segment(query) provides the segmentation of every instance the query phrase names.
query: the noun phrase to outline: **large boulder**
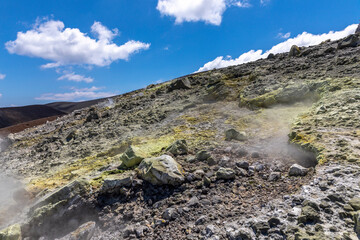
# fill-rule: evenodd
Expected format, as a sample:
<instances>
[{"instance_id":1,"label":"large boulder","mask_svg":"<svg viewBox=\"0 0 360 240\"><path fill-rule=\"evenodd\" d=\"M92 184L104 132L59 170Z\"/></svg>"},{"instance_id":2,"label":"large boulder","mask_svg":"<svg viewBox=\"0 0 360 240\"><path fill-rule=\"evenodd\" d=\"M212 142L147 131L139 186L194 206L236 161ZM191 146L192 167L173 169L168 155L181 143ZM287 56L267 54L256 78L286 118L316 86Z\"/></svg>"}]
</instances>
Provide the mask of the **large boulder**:
<instances>
[{"instance_id":1,"label":"large boulder","mask_svg":"<svg viewBox=\"0 0 360 240\"><path fill-rule=\"evenodd\" d=\"M311 93L310 89L308 85L304 83L300 83L298 84L294 84L287 86L279 91L275 98L278 103L283 103L287 104L288 103L292 103L306 99L308 99L311 97Z\"/></svg>"},{"instance_id":2,"label":"large boulder","mask_svg":"<svg viewBox=\"0 0 360 240\"><path fill-rule=\"evenodd\" d=\"M207 152L209 151L202 150L198 152L197 151L196 158L197 160L202 161L206 160L211 157L211 153Z\"/></svg>"},{"instance_id":3,"label":"large boulder","mask_svg":"<svg viewBox=\"0 0 360 240\"><path fill-rule=\"evenodd\" d=\"M308 206L303 207L301 211L301 215L299 216L298 221L299 223L303 223L305 224L310 222L311 223L316 223L320 221L320 216L319 211L311 206L307 205Z\"/></svg>"},{"instance_id":4,"label":"large boulder","mask_svg":"<svg viewBox=\"0 0 360 240\"><path fill-rule=\"evenodd\" d=\"M71 233L68 237L69 240L90 240L95 232L96 223L92 221L85 223L78 228L78 229Z\"/></svg>"},{"instance_id":5,"label":"large boulder","mask_svg":"<svg viewBox=\"0 0 360 240\"><path fill-rule=\"evenodd\" d=\"M171 153L175 156L182 155L184 155L188 153L188 149L187 144L185 140L177 140L165 150Z\"/></svg>"},{"instance_id":6,"label":"large boulder","mask_svg":"<svg viewBox=\"0 0 360 240\"><path fill-rule=\"evenodd\" d=\"M112 174L107 176L103 179L103 183L102 187L100 191L103 193L113 193L123 187L129 187L131 186L133 181L134 173L133 171L129 172L128 172L116 174Z\"/></svg>"},{"instance_id":7,"label":"large boulder","mask_svg":"<svg viewBox=\"0 0 360 240\"><path fill-rule=\"evenodd\" d=\"M245 132L238 132L237 130L233 129L228 129L227 131L226 129L225 136L225 140L228 141L235 140L239 141L243 141L247 140L247 136Z\"/></svg>"},{"instance_id":8,"label":"large boulder","mask_svg":"<svg viewBox=\"0 0 360 240\"><path fill-rule=\"evenodd\" d=\"M221 167L216 173L216 178L219 180L227 180L234 179L235 177L235 171L230 168L225 168Z\"/></svg>"},{"instance_id":9,"label":"large boulder","mask_svg":"<svg viewBox=\"0 0 360 240\"><path fill-rule=\"evenodd\" d=\"M353 219L355 223L355 225L354 229L356 233L356 234L360 235L360 211L356 212L353 216Z\"/></svg>"},{"instance_id":10,"label":"large boulder","mask_svg":"<svg viewBox=\"0 0 360 240\"><path fill-rule=\"evenodd\" d=\"M288 56L291 57L295 57L300 55L301 51L299 47L295 45L293 45L290 50Z\"/></svg>"},{"instance_id":11,"label":"large boulder","mask_svg":"<svg viewBox=\"0 0 360 240\"><path fill-rule=\"evenodd\" d=\"M350 35L344 39L338 43L337 49L341 49L349 47L356 47L359 43L359 37L356 35Z\"/></svg>"},{"instance_id":12,"label":"large boulder","mask_svg":"<svg viewBox=\"0 0 360 240\"><path fill-rule=\"evenodd\" d=\"M58 203L62 201L68 202L69 201L76 196L81 196L86 194L89 190L89 184L86 180L80 179L71 182L65 186L47 195L42 198L35 204L33 206L30 210L30 212L32 212L37 209L47 205L52 204L52 205Z\"/></svg>"},{"instance_id":13,"label":"large boulder","mask_svg":"<svg viewBox=\"0 0 360 240\"><path fill-rule=\"evenodd\" d=\"M297 164L294 164L290 167L289 172L289 176L303 176L307 175L308 171L308 169Z\"/></svg>"},{"instance_id":14,"label":"large boulder","mask_svg":"<svg viewBox=\"0 0 360 240\"><path fill-rule=\"evenodd\" d=\"M21 230L21 226L19 224L15 224L1 231L0 232L0 240L21 240L22 238Z\"/></svg>"},{"instance_id":15,"label":"large boulder","mask_svg":"<svg viewBox=\"0 0 360 240\"><path fill-rule=\"evenodd\" d=\"M175 80L170 84L168 88L168 92L171 92L175 90L185 89L189 89L191 88L191 84L188 78L180 78Z\"/></svg>"},{"instance_id":16,"label":"large boulder","mask_svg":"<svg viewBox=\"0 0 360 240\"><path fill-rule=\"evenodd\" d=\"M354 198L353 198L349 201L349 205L356 211L359 211L360 209L360 198L356 197Z\"/></svg>"},{"instance_id":17,"label":"large boulder","mask_svg":"<svg viewBox=\"0 0 360 240\"><path fill-rule=\"evenodd\" d=\"M90 184L84 180L76 180L54 192L46 196L41 199L31 207L28 213L28 218L22 226L22 232L25 237L40 237L46 235L61 234L70 226L72 222L78 221L82 221L84 217L89 216L92 214L90 210L93 206L85 201L85 197L90 191ZM57 224L61 224L63 228L53 228ZM84 212L88 213L86 215L82 214Z\"/></svg>"},{"instance_id":18,"label":"large boulder","mask_svg":"<svg viewBox=\"0 0 360 240\"><path fill-rule=\"evenodd\" d=\"M121 155L120 159L124 165L128 168L130 168L139 164L145 157L145 155L140 152L140 150L135 147L129 146L126 151Z\"/></svg>"},{"instance_id":19,"label":"large boulder","mask_svg":"<svg viewBox=\"0 0 360 240\"><path fill-rule=\"evenodd\" d=\"M145 180L155 185L171 185L175 186L180 184L184 181L184 177L182 168L171 156L165 155L161 155L163 156L157 157L144 159L140 164L137 170L140 177Z\"/></svg>"}]
</instances>

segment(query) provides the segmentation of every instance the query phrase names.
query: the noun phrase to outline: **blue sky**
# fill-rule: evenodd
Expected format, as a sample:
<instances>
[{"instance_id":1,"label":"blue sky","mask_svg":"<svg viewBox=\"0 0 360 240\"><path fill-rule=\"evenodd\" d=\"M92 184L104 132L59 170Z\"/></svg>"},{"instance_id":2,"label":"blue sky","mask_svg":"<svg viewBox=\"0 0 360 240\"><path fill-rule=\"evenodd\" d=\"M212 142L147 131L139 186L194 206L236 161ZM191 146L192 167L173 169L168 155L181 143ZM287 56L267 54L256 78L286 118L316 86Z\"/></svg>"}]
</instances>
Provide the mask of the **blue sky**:
<instances>
[{"instance_id":1,"label":"blue sky","mask_svg":"<svg viewBox=\"0 0 360 240\"><path fill-rule=\"evenodd\" d=\"M286 52L292 44L303 45L312 45L329 38L334 39L343 37L355 31L356 25L360 19L360 0L339 1L335 0L251 0L247 1L231 0L66 0L59 1L43 0L33 1L1 0L0 5L0 107L47 103L55 101L77 101L123 93L194 72L237 64L266 57L269 52Z\"/></svg>"}]
</instances>

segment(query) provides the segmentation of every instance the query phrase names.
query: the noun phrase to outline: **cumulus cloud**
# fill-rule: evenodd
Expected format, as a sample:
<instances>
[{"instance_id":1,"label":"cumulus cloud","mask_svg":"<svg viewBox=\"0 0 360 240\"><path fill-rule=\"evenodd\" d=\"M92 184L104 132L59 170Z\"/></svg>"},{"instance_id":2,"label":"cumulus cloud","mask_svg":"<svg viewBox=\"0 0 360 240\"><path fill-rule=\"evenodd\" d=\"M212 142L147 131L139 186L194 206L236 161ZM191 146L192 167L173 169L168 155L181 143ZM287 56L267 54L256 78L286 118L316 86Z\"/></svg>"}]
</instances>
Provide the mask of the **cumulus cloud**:
<instances>
[{"instance_id":1,"label":"cumulus cloud","mask_svg":"<svg viewBox=\"0 0 360 240\"><path fill-rule=\"evenodd\" d=\"M227 7L233 6L242 7L250 7L248 1L230 0L158 0L157 9L163 15L175 17L175 23L179 24L183 22L192 22L203 21L210 24L216 25L220 25L222 20L222 16L225 11Z\"/></svg>"},{"instance_id":2,"label":"cumulus cloud","mask_svg":"<svg viewBox=\"0 0 360 240\"><path fill-rule=\"evenodd\" d=\"M111 92L107 92L99 91L103 89L104 88L100 88L94 86L90 88L83 88L79 89L74 87L69 90L71 90L70 92L62 93L47 93L43 94L39 97L35 98L36 100L57 101L81 101L85 100L103 98L110 97L116 95L115 93Z\"/></svg>"},{"instance_id":3,"label":"cumulus cloud","mask_svg":"<svg viewBox=\"0 0 360 240\"><path fill-rule=\"evenodd\" d=\"M354 24L347 27L341 31L331 31L327 33L315 35L310 33L304 32L293 38L291 38L272 47L271 49L264 52L263 50L251 50L245 53L234 59L229 56L226 57L220 56L211 61L207 63L196 72L206 71L213 69L220 68L246 63L251 61L255 61L262 58L266 58L270 53L274 54L288 52L292 45L303 46L310 46L319 44L324 41L329 39L333 40L337 40L345 37L349 35L354 33L358 25Z\"/></svg>"},{"instance_id":4,"label":"cumulus cloud","mask_svg":"<svg viewBox=\"0 0 360 240\"><path fill-rule=\"evenodd\" d=\"M67 80L77 82L84 82L89 83L93 82L94 79L90 77L86 77L82 75L76 74L73 72L69 73L66 73L58 78L58 80Z\"/></svg>"},{"instance_id":5,"label":"cumulus cloud","mask_svg":"<svg viewBox=\"0 0 360 240\"><path fill-rule=\"evenodd\" d=\"M5 74L1 74L0 72L0 80L1 80L5 79L6 75Z\"/></svg>"},{"instance_id":6,"label":"cumulus cloud","mask_svg":"<svg viewBox=\"0 0 360 240\"><path fill-rule=\"evenodd\" d=\"M114 37L118 35L118 29L110 30L99 22L94 22L91 28L91 32L96 36L96 40L90 37L76 28L65 28L64 22L52 20L36 23L32 29L25 32L18 32L16 40L12 41L8 41L5 45L6 49L11 53L25 56L42 58L51 62L42 66L45 68L52 68L67 65L93 65L102 67L107 66L117 60L128 60L131 55L141 50L145 50L149 48L150 44L137 41L131 40L121 45L117 45L112 41Z\"/></svg>"}]
</instances>

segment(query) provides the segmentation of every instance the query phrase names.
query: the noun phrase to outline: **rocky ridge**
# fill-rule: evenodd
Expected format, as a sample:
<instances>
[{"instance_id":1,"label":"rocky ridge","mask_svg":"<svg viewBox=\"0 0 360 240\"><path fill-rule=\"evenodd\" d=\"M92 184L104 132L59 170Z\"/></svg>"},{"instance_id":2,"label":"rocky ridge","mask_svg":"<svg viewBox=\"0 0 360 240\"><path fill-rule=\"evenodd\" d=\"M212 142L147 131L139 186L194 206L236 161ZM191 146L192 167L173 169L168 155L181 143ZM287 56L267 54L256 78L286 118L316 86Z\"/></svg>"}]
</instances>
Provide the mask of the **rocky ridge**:
<instances>
[{"instance_id":1,"label":"rocky ridge","mask_svg":"<svg viewBox=\"0 0 360 240\"><path fill-rule=\"evenodd\" d=\"M5 228L0 234L0 239L244 239L356 239L360 233L359 216L359 170L360 144L359 140L360 74L360 36L355 34L344 39L305 48L293 47L289 53L273 55L251 63L194 74L116 97L114 101L75 111L52 122L8 136L5 150L0 153L1 171L24 182L24 188L8 189L15 196L11 203L0 207L0 226Z\"/></svg>"}]
</instances>

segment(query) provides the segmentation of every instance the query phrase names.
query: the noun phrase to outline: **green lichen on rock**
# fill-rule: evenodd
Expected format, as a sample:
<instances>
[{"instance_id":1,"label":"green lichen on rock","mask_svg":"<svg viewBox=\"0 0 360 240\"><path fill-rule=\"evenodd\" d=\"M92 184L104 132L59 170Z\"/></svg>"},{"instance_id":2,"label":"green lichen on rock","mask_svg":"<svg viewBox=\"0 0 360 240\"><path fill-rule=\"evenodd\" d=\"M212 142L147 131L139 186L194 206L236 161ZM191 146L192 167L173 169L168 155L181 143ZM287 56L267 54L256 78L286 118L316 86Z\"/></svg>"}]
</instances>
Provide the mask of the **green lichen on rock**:
<instances>
[{"instance_id":1,"label":"green lichen on rock","mask_svg":"<svg viewBox=\"0 0 360 240\"><path fill-rule=\"evenodd\" d=\"M352 78L344 78L340 79L327 79L319 84L318 90L320 98L307 113L302 115L294 122L291 132L289 136L291 141L305 149L315 153L320 164L330 160L346 160L350 162L356 162L360 156L359 152L354 145L349 143L356 141L359 136L358 130L360 126L359 122L360 118L358 112L358 105L360 101L360 80Z\"/></svg>"},{"instance_id":2,"label":"green lichen on rock","mask_svg":"<svg viewBox=\"0 0 360 240\"><path fill-rule=\"evenodd\" d=\"M175 185L173 186L179 185L184 181L184 177L182 167L171 157L167 155L163 155L159 157L157 157L144 159L141 163L137 169L138 175L143 179L155 185Z\"/></svg>"},{"instance_id":3,"label":"green lichen on rock","mask_svg":"<svg viewBox=\"0 0 360 240\"><path fill-rule=\"evenodd\" d=\"M131 146L121 155L120 159L125 166L129 168L130 168L139 164L145 157L140 151L137 151L138 149Z\"/></svg>"},{"instance_id":4,"label":"green lichen on rock","mask_svg":"<svg viewBox=\"0 0 360 240\"><path fill-rule=\"evenodd\" d=\"M299 47L295 45L293 45L290 50L288 56L290 57L294 57L300 55L301 51Z\"/></svg>"},{"instance_id":5,"label":"green lichen on rock","mask_svg":"<svg viewBox=\"0 0 360 240\"><path fill-rule=\"evenodd\" d=\"M174 156L187 154L188 152L188 147L186 141L187 140L177 140L169 146L166 150L168 152L172 153Z\"/></svg>"},{"instance_id":6,"label":"green lichen on rock","mask_svg":"<svg viewBox=\"0 0 360 240\"><path fill-rule=\"evenodd\" d=\"M350 198L349 204L355 211L359 211L360 209L360 198L356 197L351 199Z\"/></svg>"},{"instance_id":7,"label":"green lichen on rock","mask_svg":"<svg viewBox=\"0 0 360 240\"><path fill-rule=\"evenodd\" d=\"M128 171L128 172L116 174L112 174L107 176L103 178L103 183L101 189L99 190L103 193L115 192L117 190L123 187L130 187L132 183L135 172L133 171Z\"/></svg>"},{"instance_id":8,"label":"green lichen on rock","mask_svg":"<svg viewBox=\"0 0 360 240\"><path fill-rule=\"evenodd\" d=\"M53 206L53 205L63 201L67 202L74 197L78 195L83 196L81 195L86 195L89 191L90 184L85 180L83 179L80 179L73 181L65 186L47 195L42 198L31 208L30 212L34 211L39 208L49 205L49 206Z\"/></svg>"},{"instance_id":9,"label":"green lichen on rock","mask_svg":"<svg viewBox=\"0 0 360 240\"><path fill-rule=\"evenodd\" d=\"M266 93L262 95L251 98L244 97L244 95L240 95L240 106L246 106L250 108L267 108L272 106L276 104L289 104L301 101L307 100L307 101L315 99L318 97L317 93L310 86L307 82L302 82L298 83L291 83L285 86L279 88L273 91Z\"/></svg>"},{"instance_id":10,"label":"green lichen on rock","mask_svg":"<svg viewBox=\"0 0 360 240\"><path fill-rule=\"evenodd\" d=\"M22 239L21 226L19 224L15 224L1 231L0 232L0 240L20 240Z\"/></svg>"}]
</instances>

